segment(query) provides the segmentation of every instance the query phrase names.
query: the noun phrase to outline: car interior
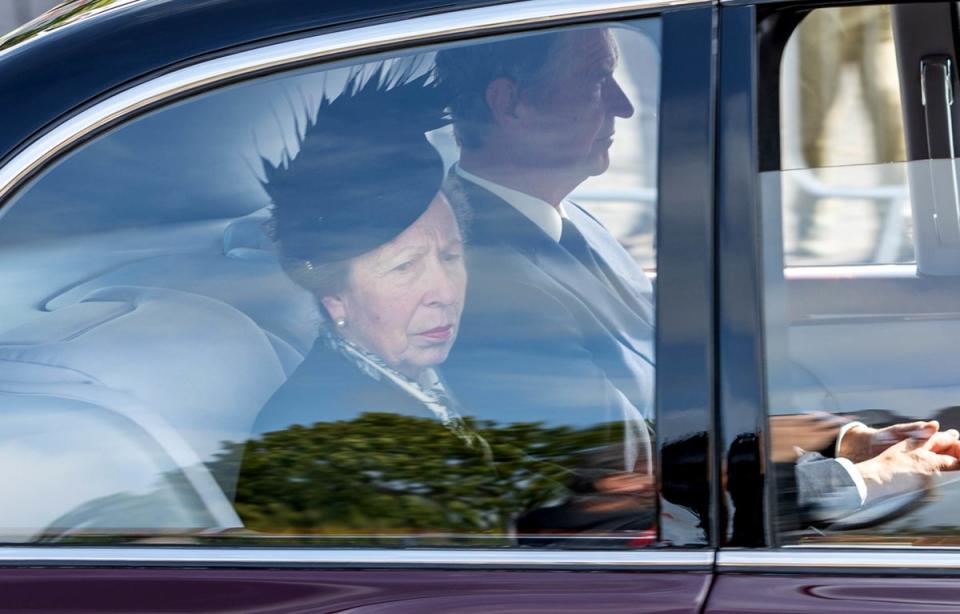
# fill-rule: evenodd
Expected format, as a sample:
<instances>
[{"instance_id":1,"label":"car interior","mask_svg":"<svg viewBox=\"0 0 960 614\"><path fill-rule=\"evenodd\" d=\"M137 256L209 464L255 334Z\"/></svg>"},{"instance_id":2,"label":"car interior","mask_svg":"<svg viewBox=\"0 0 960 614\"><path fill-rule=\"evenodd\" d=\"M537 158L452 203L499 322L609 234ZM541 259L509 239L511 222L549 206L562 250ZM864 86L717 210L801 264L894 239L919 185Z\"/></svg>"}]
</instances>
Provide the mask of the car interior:
<instances>
[{"instance_id":1,"label":"car interior","mask_svg":"<svg viewBox=\"0 0 960 614\"><path fill-rule=\"evenodd\" d=\"M169 130L169 122L187 121L175 111L146 118L74 152L4 207L2 262L4 279L12 280L0 299L4 325L0 337L0 455L11 468L0 481L32 498L0 511L0 528L13 539L37 539L37 527L49 527L48 534L108 527L127 531L151 527L182 530L234 527L240 524L232 507L230 477L215 480L204 467L226 441L243 441L260 407L295 368L315 340L316 310L313 299L284 274L262 223L267 219L266 196L236 198L187 199L177 193L204 194L205 168L252 177L245 159L222 161L223 130L250 110L227 97L216 105L200 101L223 118L195 131ZM146 194L131 185L155 185L156 193ZM246 134L248 151L256 149L254 136ZM233 170L215 167L233 163Z\"/></svg>"},{"instance_id":2,"label":"car interior","mask_svg":"<svg viewBox=\"0 0 960 614\"><path fill-rule=\"evenodd\" d=\"M782 72L787 42L812 9L775 8L766 15L760 35L759 117L766 347L769 415L824 411L880 426L916 420L938 419L942 429L960 428L960 381L956 366L960 361L960 347L952 340L960 334L960 226L958 218L956 127L960 112L952 94L958 89L955 7L944 3L907 3L893 6L890 19L895 47L905 146L903 159L870 160L843 169L851 200L877 199L876 191L897 187L880 185L883 177L900 177L909 206L896 231L907 246L899 255L840 265L791 263L785 234L789 185L795 175L811 176L811 169L792 168L786 130L798 108L784 97ZM948 526L954 522L949 513L960 489L950 484L955 478L944 474L936 496L929 496L924 506L903 511L898 521L879 514L869 531L902 536L937 525ZM836 213L839 241L857 242L856 233L871 231L866 225L844 219ZM857 184L856 176L864 171L873 173L872 184ZM889 209L880 213L881 224L900 214ZM850 207L840 197L820 207ZM896 200L881 202L877 209L898 207ZM879 53L878 47L867 47L867 53ZM838 11L846 9L826 8L813 11Z\"/></svg>"},{"instance_id":3,"label":"car interior","mask_svg":"<svg viewBox=\"0 0 960 614\"><path fill-rule=\"evenodd\" d=\"M307 120L306 111L323 95L341 91L353 67L333 65L281 74L229 87L150 112L78 147L26 185L3 207L0 228L0 273L12 282L0 298L0 459L24 470L5 472L0 486L30 493L31 500L0 510L0 533L18 541L53 540L86 532L215 531L243 526L232 507L236 474L212 475L207 464L226 455L224 442L244 442L260 409L301 362L315 342L320 318L313 297L284 274L269 229L269 198L261 186L263 162L284 156ZM654 189L604 190L602 185L583 194L621 230L628 229L648 265L653 263ZM658 72L654 46L645 36L624 37L642 65L629 74L634 78ZM450 129L429 135L449 167L458 151ZM432 67L432 52L419 52L390 59L415 70ZM631 136L644 143L656 138L655 114L640 116L645 133ZM637 102L655 108L658 89L644 87ZM35 484L37 472L52 476ZM633 204L626 208L615 205L626 198Z\"/></svg>"}]
</instances>

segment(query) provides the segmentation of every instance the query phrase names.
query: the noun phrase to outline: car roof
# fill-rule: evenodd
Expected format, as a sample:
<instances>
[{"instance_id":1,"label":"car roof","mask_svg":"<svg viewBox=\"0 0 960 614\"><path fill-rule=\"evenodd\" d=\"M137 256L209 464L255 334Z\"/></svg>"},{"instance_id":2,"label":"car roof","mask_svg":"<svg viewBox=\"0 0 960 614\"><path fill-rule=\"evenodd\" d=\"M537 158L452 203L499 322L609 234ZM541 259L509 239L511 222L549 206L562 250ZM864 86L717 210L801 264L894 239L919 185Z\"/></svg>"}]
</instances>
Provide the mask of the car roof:
<instances>
[{"instance_id":1,"label":"car roof","mask_svg":"<svg viewBox=\"0 0 960 614\"><path fill-rule=\"evenodd\" d=\"M500 3L492 0L364 0L210 0L73 0L53 9L0 41L0 106L8 120L0 124L0 162L14 153L19 147L64 115L107 92L120 89L145 76L247 45L367 22L392 21L419 15Z\"/></svg>"}]
</instances>

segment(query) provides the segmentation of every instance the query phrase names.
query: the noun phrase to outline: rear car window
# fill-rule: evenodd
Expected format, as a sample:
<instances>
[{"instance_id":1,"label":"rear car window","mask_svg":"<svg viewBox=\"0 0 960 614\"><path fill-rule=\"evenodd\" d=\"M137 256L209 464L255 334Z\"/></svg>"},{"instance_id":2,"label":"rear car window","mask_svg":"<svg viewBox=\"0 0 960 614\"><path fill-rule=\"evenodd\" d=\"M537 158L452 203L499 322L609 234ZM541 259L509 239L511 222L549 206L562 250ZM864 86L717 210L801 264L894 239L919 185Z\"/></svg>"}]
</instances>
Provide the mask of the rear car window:
<instances>
[{"instance_id":1,"label":"rear car window","mask_svg":"<svg viewBox=\"0 0 960 614\"><path fill-rule=\"evenodd\" d=\"M779 165L768 164L760 176L762 203L765 343L771 469L779 543L838 543L955 544L956 446L958 384L955 336L960 319L956 306L960 290L949 217L944 215L956 159L940 159L929 150L906 155L907 132L929 129L935 103L944 101L944 71L952 61L941 55L917 51L917 25L932 23L912 6L823 7L806 13L786 42L777 84L765 83L760 92L780 92L779 134L762 136L779 138ZM912 99L916 83L924 89L922 105ZM952 37L943 54L954 54Z\"/></svg>"},{"instance_id":2,"label":"rear car window","mask_svg":"<svg viewBox=\"0 0 960 614\"><path fill-rule=\"evenodd\" d=\"M0 540L9 543L126 543L162 537L172 543L537 546L579 543L641 548L656 541L653 277L655 264L657 115L659 100L659 20L646 18L626 25L585 27L459 43L302 69L225 87L137 117L78 148L53 164L4 204L0 221L0 373L0 484L12 502L0 511ZM576 176L554 219L520 212L541 206L529 194L473 171L474 141L497 138L483 95L494 81L517 128L536 136L527 152L502 151L540 165L543 176ZM560 57L587 62L577 44L602 52L598 65L571 72ZM504 220L490 217L484 199L517 201ZM471 83L468 67L496 61L486 82ZM545 228L553 222L566 233L563 252ZM601 306L576 298L600 291L609 299Z\"/></svg>"}]
</instances>

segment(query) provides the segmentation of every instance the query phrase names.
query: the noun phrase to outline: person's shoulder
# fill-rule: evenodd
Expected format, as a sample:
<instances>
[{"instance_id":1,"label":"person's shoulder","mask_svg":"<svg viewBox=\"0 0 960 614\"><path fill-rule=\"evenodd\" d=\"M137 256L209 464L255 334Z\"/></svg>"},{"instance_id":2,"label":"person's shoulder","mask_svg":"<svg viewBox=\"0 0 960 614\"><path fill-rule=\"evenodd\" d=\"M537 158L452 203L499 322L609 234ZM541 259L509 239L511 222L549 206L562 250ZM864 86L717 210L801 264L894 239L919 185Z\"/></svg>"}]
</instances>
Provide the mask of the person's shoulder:
<instances>
[{"instance_id":1,"label":"person's shoulder","mask_svg":"<svg viewBox=\"0 0 960 614\"><path fill-rule=\"evenodd\" d=\"M360 372L342 356L328 347L322 340L318 340L304 358L285 383L280 389L298 386L327 386L331 382L350 383Z\"/></svg>"},{"instance_id":2,"label":"person's shoulder","mask_svg":"<svg viewBox=\"0 0 960 614\"><path fill-rule=\"evenodd\" d=\"M600 220L583 206L571 201L564 201L564 210L567 216L584 236L591 245L596 245L597 242L621 245L614 236Z\"/></svg>"},{"instance_id":3,"label":"person's shoulder","mask_svg":"<svg viewBox=\"0 0 960 614\"><path fill-rule=\"evenodd\" d=\"M508 243L517 237L529 232L531 223L518 211L500 196L483 187L450 172L441 189L450 203L456 208L463 208L466 212L467 240L477 244L501 244Z\"/></svg>"},{"instance_id":4,"label":"person's shoulder","mask_svg":"<svg viewBox=\"0 0 960 614\"><path fill-rule=\"evenodd\" d=\"M563 204L566 213L569 218L577 224L582 233L583 229L580 225L589 220L588 226L595 226L607 232L609 232L600 220L586 208L578 203L570 200L565 200Z\"/></svg>"},{"instance_id":5,"label":"person's shoulder","mask_svg":"<svg viewBox=\"0 0 960 614\"><path fill-rule=\"evenodd\" d=\"M419 401L387 380L368 375L355 363L319 342L301 364L264 406L258 416L253 431L254 436L273 431L283 430L295 425L309 426L318 422L353 420L365 413L390 413L410 415L423 415L424 407Z\"/></svg>"},{"instance_id":6,"label":"person's shoulder","mask_svg":"<svg viewBox=\"0 0 960 614\"><path fill-rule=\"evenodd\" d=\"M338 407L342 408L359 386L363 386L362 373L344 359L318 342L291 375L271 397L258 414L253 431L255 435L286 428L294 424L309 424L322 418L325 408Z\"/></svg>"},{"instance_id":7,"label":"person's shoulder","mask_svg":"<svg viewBox=\"0 0 960 614\"><path fill-rule=\"evenodd\" d=\"M466 310L475 310L481 306L499 306L503 309L512 310L532 304L561 302L569 292L538 265L534 257L510 245L486 246L470 246L467 262L468 280Z\"/></svg>"}]
</instances>

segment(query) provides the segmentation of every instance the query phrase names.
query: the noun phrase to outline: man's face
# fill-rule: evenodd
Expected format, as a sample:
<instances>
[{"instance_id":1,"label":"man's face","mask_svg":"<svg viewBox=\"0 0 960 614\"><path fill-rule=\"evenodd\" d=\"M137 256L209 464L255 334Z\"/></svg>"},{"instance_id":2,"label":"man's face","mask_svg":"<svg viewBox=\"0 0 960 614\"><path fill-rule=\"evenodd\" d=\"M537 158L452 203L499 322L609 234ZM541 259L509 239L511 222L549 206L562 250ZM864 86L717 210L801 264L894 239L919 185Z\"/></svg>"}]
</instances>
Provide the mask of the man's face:
<instances>
[{"instance_id":1,"label":"man's face","mask_svg":"<svg viewBox=\"0 0 960 614\"><path fill-rule=\"evenodd\" d=\"M631 117L634 109L613 75L618 59L616 44L607 30L598 28L565 33L556 43L539 82L520 92L514 134L517 143L516 160L523 165L559 171L576 183L606 171L609 165L609 149L613 141L615 117Z\"/></svg>"}]
</instances>

